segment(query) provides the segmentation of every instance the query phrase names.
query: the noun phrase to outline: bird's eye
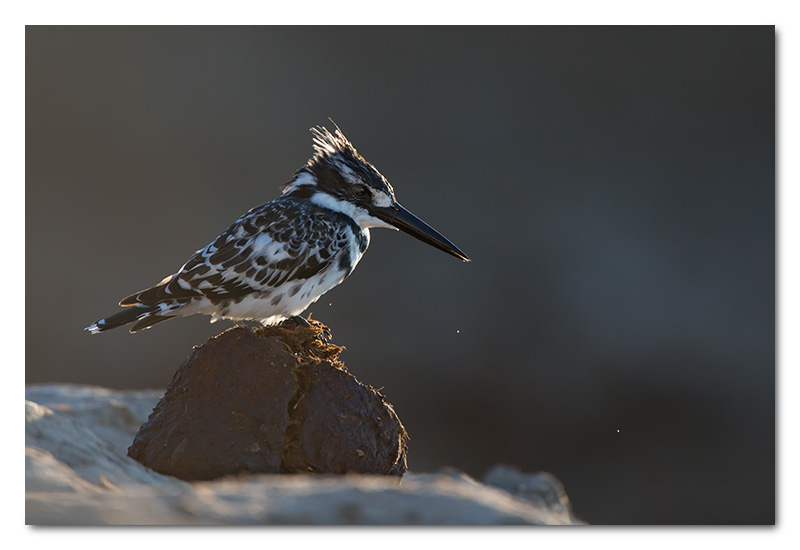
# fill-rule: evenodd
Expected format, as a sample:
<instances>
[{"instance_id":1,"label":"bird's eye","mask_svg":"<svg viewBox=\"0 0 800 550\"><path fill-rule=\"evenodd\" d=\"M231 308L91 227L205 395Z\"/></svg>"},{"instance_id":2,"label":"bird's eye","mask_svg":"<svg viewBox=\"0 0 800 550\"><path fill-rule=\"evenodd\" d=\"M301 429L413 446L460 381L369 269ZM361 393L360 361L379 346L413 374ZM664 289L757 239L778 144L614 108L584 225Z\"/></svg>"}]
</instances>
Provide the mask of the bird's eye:
<instances>
[{"instance_id":1,"label":"bird's eye","mask_svg":"<svg viewBox=\"0 0 800 550\"><path fill-rule=\"evenodd\" d=\"M366 186L361 184L353 185L353 193L356 198L362 199L368 197L370 194L369 190Z\"/></svg>"}]
</instances>

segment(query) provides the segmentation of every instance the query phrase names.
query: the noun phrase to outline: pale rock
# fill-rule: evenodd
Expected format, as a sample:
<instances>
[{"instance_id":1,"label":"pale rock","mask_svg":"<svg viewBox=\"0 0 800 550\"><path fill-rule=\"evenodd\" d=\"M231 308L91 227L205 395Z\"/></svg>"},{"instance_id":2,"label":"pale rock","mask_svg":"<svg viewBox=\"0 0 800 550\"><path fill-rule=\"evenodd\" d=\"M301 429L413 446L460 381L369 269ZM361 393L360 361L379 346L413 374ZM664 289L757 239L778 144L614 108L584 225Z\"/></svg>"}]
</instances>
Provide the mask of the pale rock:
<instances>
[{"instance_id":1,"label":"pale rock","mask_svg":"<svg viewBox=\"0 0 800 550\"><path fill-rule=\"evenodd\" d=\"M446 469L437 473L408 473L400 479L383 476L349 475L260 475L222 478L214 481L188 483L152 471L126 456L126 448L159 399L160 391L128 392L92 387L65 385L44 385L26 387L26 523L41 525L415 525L582 524L572 513L570 504L562 485L550 474L523 474L510 467L498 466L488 472L481 483L456 470Z\"/></svg>"}]
</instances>

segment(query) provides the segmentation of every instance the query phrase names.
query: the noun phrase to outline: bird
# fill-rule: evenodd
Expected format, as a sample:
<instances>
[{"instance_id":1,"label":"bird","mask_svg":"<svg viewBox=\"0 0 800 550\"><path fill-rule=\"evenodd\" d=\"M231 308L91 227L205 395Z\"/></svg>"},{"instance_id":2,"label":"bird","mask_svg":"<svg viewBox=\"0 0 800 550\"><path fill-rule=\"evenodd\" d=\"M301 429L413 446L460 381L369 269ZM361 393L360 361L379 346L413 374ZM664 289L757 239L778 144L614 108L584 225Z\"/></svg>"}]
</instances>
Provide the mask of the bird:
<instances>
[{"instance_id":1,"label":"bird","mask_svg":"<svg viewBox=\"0 0 800 550\"><path fill-rule=\"evenodd\" d=\"M353 272L369 245L371 228L389 228L402 231L465 262L471 261L458 247L399 203L391 184L374 166L362 157L333 120L333 133L323 126L310 128L313 138L313 155L282 188L278 198L250 210L239 218L210 243L193 254L178 271L167 276L156 285L127 296L118 303L124 309L85 327L92 335L133 323L129 332L135 333L170 319L196 314L210 315L212 320L255 321L264 325L274 325L288 319L309 325L300 314L327 292L341 283Z\"/></svg>"}]
</instances>

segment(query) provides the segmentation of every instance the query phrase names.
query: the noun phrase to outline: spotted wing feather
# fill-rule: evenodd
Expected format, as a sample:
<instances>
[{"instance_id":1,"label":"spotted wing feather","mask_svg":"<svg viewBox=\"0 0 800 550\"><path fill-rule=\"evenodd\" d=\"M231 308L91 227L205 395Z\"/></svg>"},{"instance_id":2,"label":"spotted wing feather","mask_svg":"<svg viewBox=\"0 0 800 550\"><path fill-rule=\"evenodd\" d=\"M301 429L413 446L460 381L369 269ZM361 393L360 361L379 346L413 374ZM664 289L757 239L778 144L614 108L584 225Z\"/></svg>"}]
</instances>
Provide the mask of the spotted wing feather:
<instances>
[{"instance_id":1,"label":"spotted wing feather","mask_svg":"<svg viewBox=\"0 0 800 550\"><path fill-rule=\"evenodd\" d=\"M195 298L207 298L214 302L236 300L254 292L267 292L292 280L307 279L329 268L339 250L347 247L347 234L340 224L330 218L330 214L311 207L306 203L287 198L277 200L252 210L235 222L212 243L195 253L176 274L170 276L157 285L129 296L120 302L122 306L159 304L168 301L187 302Z\"/></svg>"}]
</instances>

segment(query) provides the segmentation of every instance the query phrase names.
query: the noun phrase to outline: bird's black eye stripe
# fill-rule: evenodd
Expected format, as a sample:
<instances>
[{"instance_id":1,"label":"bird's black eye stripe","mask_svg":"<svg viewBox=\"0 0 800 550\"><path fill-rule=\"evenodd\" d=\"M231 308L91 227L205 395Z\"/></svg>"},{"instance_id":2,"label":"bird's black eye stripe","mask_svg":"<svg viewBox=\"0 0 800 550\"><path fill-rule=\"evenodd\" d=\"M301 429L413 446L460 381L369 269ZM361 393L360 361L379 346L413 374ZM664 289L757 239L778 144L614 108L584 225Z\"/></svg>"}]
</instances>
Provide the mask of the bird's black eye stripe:
<instances>
[{"instance_id":1,"label":"bird's black eye stripe","mask_svg":"<svg viewBox=\"0 0 800 550\"><path fill-rule=\"evenodd\" d=\"M361 184L357 184L353 186L353 193L355 197L363 199L370 195L369 189L365 185Z\"/></svg>"}]
</instances>

